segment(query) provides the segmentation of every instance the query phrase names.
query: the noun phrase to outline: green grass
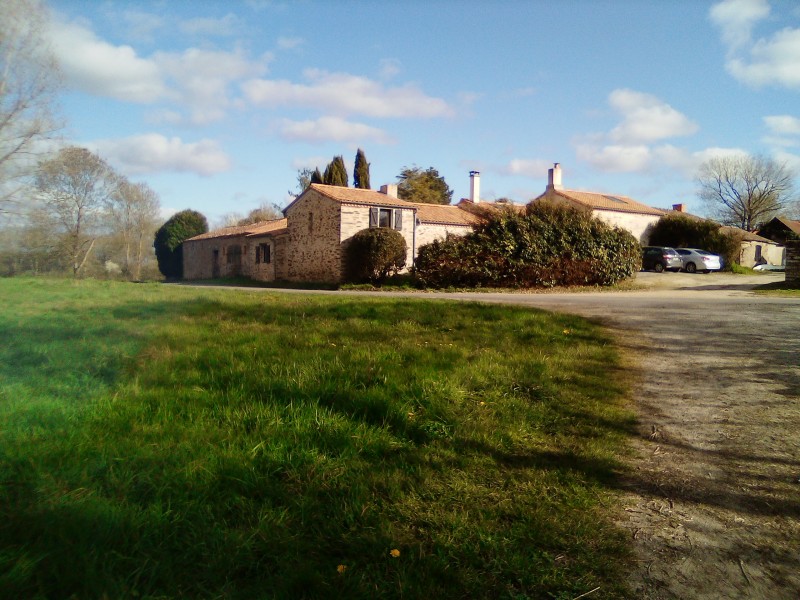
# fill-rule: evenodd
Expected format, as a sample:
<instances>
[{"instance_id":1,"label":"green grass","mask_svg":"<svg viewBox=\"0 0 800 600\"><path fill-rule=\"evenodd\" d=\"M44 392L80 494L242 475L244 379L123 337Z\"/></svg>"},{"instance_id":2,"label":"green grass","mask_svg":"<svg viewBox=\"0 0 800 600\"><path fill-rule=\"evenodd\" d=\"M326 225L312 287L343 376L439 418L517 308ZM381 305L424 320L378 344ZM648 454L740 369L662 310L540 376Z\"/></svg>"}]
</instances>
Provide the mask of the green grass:
<instances>
[{"instance_id":1,"label":"green grass","mask_svg":"<svg viewBox=\"0 0 800 600\"><path fill-rule=\"evenodd\" d=\"M629 543L613 523L616 478L622 449L634 423L625 408L626 380L615 348L602 328L578 318L518 308L424 300L300 296L145 284L35 279L1 279L0 356L0 597L55 598L572 598L600 586L593 598L622 598Z\"/></svg>"},{"instance_id":2,"label":"green grass","mask_svg":"<svg viewBox=\"0 0 800 600\"><path fill-rule=\"evenodd\" d=\"M787 297L800 297L800 284L796 281L782 281L780 282L775 282L758 286L754 289L755 293L762 295L780 296Z\"/></svg>"}]
</instances>

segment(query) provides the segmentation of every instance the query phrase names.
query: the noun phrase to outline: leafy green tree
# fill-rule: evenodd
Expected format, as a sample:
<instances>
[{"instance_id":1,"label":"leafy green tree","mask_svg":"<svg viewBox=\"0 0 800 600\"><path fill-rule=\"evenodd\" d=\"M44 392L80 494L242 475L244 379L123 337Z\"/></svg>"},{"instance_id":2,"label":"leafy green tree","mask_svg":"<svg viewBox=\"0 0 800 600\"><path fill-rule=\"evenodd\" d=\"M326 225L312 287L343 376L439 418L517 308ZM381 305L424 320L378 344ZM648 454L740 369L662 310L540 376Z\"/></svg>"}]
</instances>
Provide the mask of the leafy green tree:
<instances>
[{"instance_id":1,"label":"leafy green tree","mask_svg":"<svg viewBox=\"0 0 800 600\"><path fill-rule=\"evenodd\" d=\"M397 177L398 181L398 194L399 198L412 202L438 204L450 204L453 192L435 168L431 167L425 170L414 166L410 168L406 166Z\"/></svg>"},{"instance_id":2,"label":"leafy green tree","mask_svg":"<svg viewBox=\"0 0 800 600\"><path fill-rule=\"evenodd\" d=\"M326 167L323 179L325 184L344 187L348 187L348 174L342 156L339 155L334 157L331 163Z\"/></svg>"},{"instance_id":3,"label":"leafy green tree","mask_svg":"<svg viewBox=\"0 0 800 600\"><path fill-rule=\"evenodd\" d=\"M183 274L182 242L185 240L208 231L208 223L206 217L197 211L187 209L177 213L159 228L155 235L154 246L159 268L162 274L168 278L181 278Z\"/></svg>"},{"instance_id":4,"label":"leafy green tree","mask_svg":"<svg viewBox=\"0 0 800 600\"><path fill-rule=\"evenodd\" d=\"M359 148L355 158L354 175L354 187L362 189L370 189L370 176L369 169L370 165L367 161L363 150Z\"/></svg>"},{"instance_id":5,"label":"leafy green tree","mask_svg":"<svg viewBox=\"0 0 800 600\"><path fill-rule=\"evenodd\" d=\"M402 234L394 229L383 227L363 229L352 237L345 250L346 279L351 282L381 282L388 276L398 273L406 264L407 245Z\"/></svg>"}]
</instances>

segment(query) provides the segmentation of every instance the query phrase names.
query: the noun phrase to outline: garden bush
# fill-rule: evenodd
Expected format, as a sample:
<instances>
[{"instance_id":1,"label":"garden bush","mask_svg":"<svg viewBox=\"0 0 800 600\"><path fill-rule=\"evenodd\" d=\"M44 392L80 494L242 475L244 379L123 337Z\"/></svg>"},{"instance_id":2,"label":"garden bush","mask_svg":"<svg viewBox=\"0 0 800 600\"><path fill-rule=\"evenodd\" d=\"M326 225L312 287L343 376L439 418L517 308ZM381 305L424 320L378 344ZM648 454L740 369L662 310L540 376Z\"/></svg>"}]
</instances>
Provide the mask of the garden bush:
<instances>
[{"instance_id":1,"label":"garden bush","mask_svg":"<svg viewBox=\"0 0 800 600\"><path fill-rule=\"evenodd\" d=\"M739 264L742 237L734 232L724 230L714 221L689 217L684 215L671 214L663 217L655 224L650 234L650 244L656 246L662 246L703 249L721 256L723 260L723 269L732 270L734 264Z\"/></svg>"},{"instance_id":2,"label":"garden bush","mask_svg":"<svg viewBox=\"0 0 800 600\"><path fill-rule=\"evenodd\" d=\"M404 237L396 230L385 227L363 229L352 237L345 250L345 276L347 281L352 283L381 282L391 275L395 275L405 267L407 248Z\"/></svg>"},{"instance_id":3,"label":"garden bush","mask_svg":"<svg viewBox=\"0 0 800 600\"><path fill-rule=\"evenodd\" d=\"M415 265L415 274L420 283L428 287L552 287L562 285L611 285L632 275L641 267L640 245L630 233L593 217L590 212L548 202L538 202L528 205L525 213L504 209L486 215L486 220L471 233L463 237L451 236L421 247Z\"/></svg>"}]
</instances>

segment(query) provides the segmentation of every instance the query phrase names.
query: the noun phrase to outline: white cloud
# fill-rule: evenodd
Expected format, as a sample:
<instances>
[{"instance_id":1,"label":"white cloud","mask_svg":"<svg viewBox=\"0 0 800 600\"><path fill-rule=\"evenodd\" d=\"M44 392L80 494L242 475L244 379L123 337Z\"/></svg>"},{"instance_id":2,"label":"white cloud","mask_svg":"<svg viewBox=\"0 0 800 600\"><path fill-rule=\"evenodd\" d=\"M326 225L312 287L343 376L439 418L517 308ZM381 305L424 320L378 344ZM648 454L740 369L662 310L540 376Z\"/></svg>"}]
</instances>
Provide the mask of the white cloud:
<instances>
[{"instance_id":1,"label":"white cloud","mask_svg":"<svg viewBox=\"0 0 800 600\"><path fill-rule=\"evenodd\" d=\"M516 158L511 160L508 164L501 168L500 172L509 175L519 175L528 176L536 178L541 178L546 175L547 171L552 165L550 162L538 159L522 159Z\"/></svg>"},{"instance_id":2,"label":"white cloud","mask_svg":"<svg viewBox=\"0 0 800 600\"><path fill-rule=\"evenodd\" d=\"M769 40L761 39L750 48L750 57L749 61L738 58L733 58L727 62L727 70L737 79L749 85L756 87L773 84L793 88L800 87L800 29L786 28L774 34Z\"/></svg>"},{"instance_id":3,"label":"white cloud","mask_svg":"<svg viewBox=\"0 0 800 600\"><path fill-rule=\"evenodd\" d=\"M239 32L243 25L241 21L236 15L230 13L221 18L200 17L187 20L180 23L179 28L183 33L191 35L210 36L229 36L234 35Z\"/></svg>"},{"instance_id":4,"label":"white cloud","mask_svg":"<svg viewBox=\"0 0 800 600\"><path fill-rule=\"evenodd\" d=\"M790 153L783 151L774 152L774 157L778 162L786 164L787 168L794 172L796 175L800 175L800 155Z\"/></svg>"},{"instance_id":5,"label":"white cloud","mask_svg":"<svg viewBox=\"0 0 800 600\"><path fill-rule=\"evenodd\" d=\"M53 26L52 33L53 45L69 84L86 93L136 103L153 104L163 102L172 104L171 108L160 108L150 116L150 121L177 124L203 125L222 119L228 110L237 103L233 83L264 75L273 56L267 53L252 60L242 49L227 51L190 48L180 53L158 52L147 58L139 57L130 46L115 46L98 38L92 31L81 25L60 23Z\"/></svg>"},{"instance_id":6,"label":"white cloud","mask_svg":"<svg viewBox=\"0 0 800 600\"><path fill-rule=\"evenodd\" d=\"M623 121L610 132L609 136L612 141L622 145L634 145L644 143L649 143L668 138L691 135L698 130L698 126L684 115L656 97L652 95L628 89L616 89L609 95L609 105L623 116Z\"/></svg>"},{"instance_id":7,"label":"white cloud","mask_svg":"<svg viewBox=\"0 0 800 600\"><path fill-rule=\"evenodd\" d=\"M53 48L68 83L91 94L140 103L152 103L163 98L167 92L159 67L152 61L138 57L134 49L129 46L115 46L97 38L93 32L86 28L76 24L54 23L50 35Z\"/></svg>"},{"instance_id":8,"label":"white cloud","mask_svg":"<svg viewBox=\"0 0 800 600\"><path fill-rule=\"evenodd\" d=\"M155 32L161 29L165 26L165 20L159 15L133 10L127 10L122 15L125 25L126 34L133 40L148 42L153 42Z\"/></svg>"},{"instance_id":9,"label":"white cloud","mask_svg":"<svg viewBox=\"0 0 800 600\"><path fill-rule=\"evenodd\" d=\"M622 118L621 122L606 133L597 133L581 136L573 141L578 158L587 162L599 170L609 172L641 172L651 169L654 159L660 158L662 162L667 159L677 163L682 162L678 149L668 144L653 145L670 138L690 136L698 130L697 124L662 100L652 95L628 89L618 89L611 92L608 103Z\"/></svg>"},{"instance_id":10,"label":"white cloud","mask_svg":"<svg viewBox=\"0 0 800 600\"><path fill-rule=\"evenodd\" d=\"M172 53L158 53L153 58L163 72L174 84L173 99L186 108L189 114L188 120L191 124L202 125L219 120L225 116L226 112L234 103L230 89L233 83L264 73L273 56L266 54L256 60L251 60L240 50L230 52L190 48L180 54Z\"/></svg>"},{"instance_id":11,"label":"white cloud","mask_svg":"<svg viewBox=\"0 0 800 600\"><path fill-rule=\"evenodd\" d=\"M781 135L800 135L800 118L795 117L788 115L776 115L772 116L767 116L763 118L764 122L773 133Z\"/></svg>"},{"instance_id":12,"label":"white cloud","mask_svg":"<svg viewBox=\"0 0 800 600\"><path fill-rule=\"evenodd\" d=\"M298 37L279 37L277 41L277 45L279 49L284 50L289 50L297 48L301 46L305 43L305 39Z\"/></svg>"},{"instance_id":13,"label":"white cloud","mask_svg":"<svg viewBox=\"0 0 800 600\"><path fill-rule=\"evenodd\" d=\"M97 140L88 144L89 147L127 175L136 175L160 172L191 172L204 177L229 170L232 163L216 141L205 139L191 143L187 143L176 137L168 138L159 134L151 133L120 139Z\"/></svg>"},{"instance_id":14,"label":"white cloud","mask_svg":"<svg viewBox=\"0 0 800 600\"><path fill-rule=\"evenodd\" d=\"M649 167L652 156L650 149L645 145L628 146L620 145L608 145L600 147L589 144L578 144L576 148L576 156L602 171L609 172L629 172L644 171Z\"/></svg>"},{"instance_id":15,"label":"white cloud","mask_svg":"<svg viewBox=\"0 0 800 600\"><path fill-rule=\"evenodd\" d=\"M315 120L295 121L285 119L278 122L277 129L281 138L288 141L300 141L316 143L331 141L361 143L365 141L372 141L385 144L393 141L383 130L359 123L353 123L337 117L323 117Z\"/></svg>"},{"instance_id":16,"label":"white cloud","mask_svg":"<svg viewBox=\"0 0 800 600\"><path fill-rule=\"evenodd\" d=\"M332 73L310 68L303 73L309 83L301 84L285 80L251 79L242 86L246 98L253 104L260 107L271 108L282 106L306 107L333 113L341 116L356 114L374 117L415 117L428 118L453 116L454 111L444 100L428 96L412 84L389 88L367 78L343 73Z\"/></svg>"},{"instance_id":17,"label":"white cloud","mask_svg":"<svg viewBox=\"0 0 800 600\"><path fill-rule=\"evenodd\" d=\"M750 41L753 26L759 21L769 16L770 8L767 0L725 0L712 6L709 12L709 19L721 29L723 40L730 49L734 50Z\"/></svg>"},{"instance_id":18,"label":"white cloud","mask_svg":"<svg viewBox=\"0 0 800 600\"><path fill-rule=\"evenodd\" d=\"M400 73L402 69L402 63L397 59L392 58L388 59L382 59L380 62L380 77L385 80L392 79Z\"/></svg>"},{"instance_id":19,"label":"white cloud","mask_svg":"<svg viewBox=\"0 0 800 600\"><path fill-rule=\"evenodd\" d=\"M787 27L775 32L771 36L753 41L752 30L755 24L769 16L770 8L766 0L726 0L713 6L710 11L710 20L720 28L723 41L728 46L728 58L726 62L726 68L731 75L741 82L754 87L761 87L767 85L775 85L793 88L800 88L800 29Z\"/></svg>"}]
</instances>

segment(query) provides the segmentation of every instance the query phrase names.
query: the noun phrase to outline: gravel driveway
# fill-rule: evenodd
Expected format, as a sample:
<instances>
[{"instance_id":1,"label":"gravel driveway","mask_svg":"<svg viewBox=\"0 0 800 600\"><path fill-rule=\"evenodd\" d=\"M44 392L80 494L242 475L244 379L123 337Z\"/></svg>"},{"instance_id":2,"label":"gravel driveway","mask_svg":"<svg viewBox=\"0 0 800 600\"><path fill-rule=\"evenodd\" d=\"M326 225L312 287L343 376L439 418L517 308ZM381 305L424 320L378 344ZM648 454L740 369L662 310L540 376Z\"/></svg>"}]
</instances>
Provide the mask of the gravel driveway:
<instances>
[{"instance_id":1,"label":"gravel driveway","mask_svg":"<svg viewBox=\"0 0 800 600\"><path fill-rule=\"evenodd\" d=\"M598 319L613 329L638 375L634 398L641 426L629 475L624 482L625 501L619 522L630 531L637 557L631 581L637 599L723 599L754 598L798 600L800 592L800 299L757 296L750 291L753 285L783 280L783 274L744 276L722 274L640 273L636 282L648 289L626 292L517 294L468 293L432 294L428 297L517 304L579 314Z\"/></svg>"},{"instance_id":2,"label":"gravel driveway","mask_svg":"<svg viewBox=\"0 0 800 600\"><path fill-rule=\"evenodd\" d=\"M634 397L641 425L636 458L626 482L626 501L620 523L631 531L638 560L631 581L637 599L800 598L800 299L757 296L750 291L754 284L783 280L783 274L748 277L721 274L703 275L642 273L637 280L650 289L639 292L511 295L475 294L473 299L524 304L598 318L614 330L639 375Z\"/></svg>"}]
</instances>

